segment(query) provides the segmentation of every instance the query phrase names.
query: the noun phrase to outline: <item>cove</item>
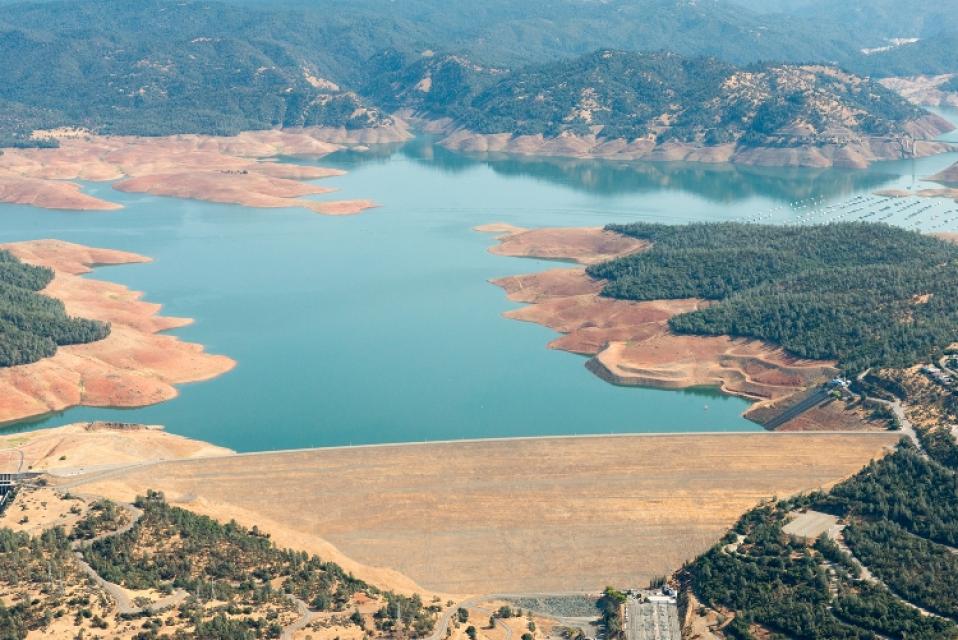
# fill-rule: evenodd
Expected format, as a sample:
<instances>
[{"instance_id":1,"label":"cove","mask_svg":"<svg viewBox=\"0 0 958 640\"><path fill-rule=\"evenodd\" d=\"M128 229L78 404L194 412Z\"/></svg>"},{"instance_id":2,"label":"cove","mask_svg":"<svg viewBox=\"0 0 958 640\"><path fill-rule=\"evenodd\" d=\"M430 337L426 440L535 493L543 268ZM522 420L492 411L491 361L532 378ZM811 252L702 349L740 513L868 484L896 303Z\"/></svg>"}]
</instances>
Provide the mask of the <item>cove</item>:
<instances>
[{"instance_id":1,"label":"cove","mask_svg":"<svg viewBox=\"0 0 958 640\"><path fill-rule=\"evenodd\" d=\"M152 264L99 268L91 277L124 283L164 306L164 314L193 317L196 323L175 333L239 361L236 370L212 381L182 387L176 400L135 410L78 408L6 429L28 429L96 419L162 424L173 432L244 451L339 445L542 435L760 430L741 416L748 402L709 390L673 391L610 386L585 370L583 357L546 349L551 330L502 318L501 313L515 307L488 279L554 267L555 263L497 257L485 251L495 240L471 227L497 220L521 226L580 226L632 221L734 220L773 210L775 223L793 222L807 199L838 202L882 188L905 186L958 160L958 153L912 162L884 163L866 171L768 169L663 163L620 163L538 158L473 158L448 153L424 137L408 143L363 153L346 152L322 159L315 164L346 169L349 174L321 182L340 189L342 198L373 198L384 206L354 217L332 218L297 209L265 210L114 192L107 184L86 183L85 188L125 204L125 210L107 213L56 212L15 205L0 205L0 242L49 237L139 253L155 258Z\"/></svg>"}]
</instances>

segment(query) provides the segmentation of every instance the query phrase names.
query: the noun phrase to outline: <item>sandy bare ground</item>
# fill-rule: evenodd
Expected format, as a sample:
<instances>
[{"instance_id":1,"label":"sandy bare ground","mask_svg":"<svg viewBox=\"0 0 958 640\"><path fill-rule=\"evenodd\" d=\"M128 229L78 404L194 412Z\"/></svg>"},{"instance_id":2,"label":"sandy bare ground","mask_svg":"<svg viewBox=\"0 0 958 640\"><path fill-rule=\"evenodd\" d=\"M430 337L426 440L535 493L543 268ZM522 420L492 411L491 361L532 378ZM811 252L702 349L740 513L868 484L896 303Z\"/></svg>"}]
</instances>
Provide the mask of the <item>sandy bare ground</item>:
<instances>
[{"instance_id":1,"label":"sandy bare ground","mask_svg":"<svg viewBox=\"0 0 958 640\"><path fill-rule=\"evenodd\" d=\"M492 254L515 257L530 257L578 262L582 264L591 264L601 262L648 248L648 242L606 231L601 228L549 228L527 229L501 223L477 226L476 231L496 234L499 243L489 249Z\"/></svg>"},{"instance_id":2,"label":"sandy bare ground","mask_svg":"<svg viewBox=\"0 0 958 640\"><path fill-rule=\"evenodd\" d=\"M228 455L233 454L231 450L204 442L165 432L162 427L145 425L132 425L96 422L73 424L62 427L0 436L0 471L18 463L19 455L13 455L14 450L23 454L25 467L37 471L53 471L65 475L146 462Z\"/></svg>"},{"instance_id":3,"label":"sandy bare ground","mask_svg":"<svg viewBox=\"0 0 958 640\"><path fill-rule=\"evenodd\" d=\"M793 517L782 529L787 535L796 536L812 542L822 534L837 526L839 520L837 516L820 512L810 510L803 513L792 514Z\"/></svg>"},{"instance_id":4,"label":"sandy bare ground","mask_svg":"<svg viewBox=\"0 0 958 640\"><path fill-rule=\"evenodd\" d=\"M42 240L1 245L25 262L54 268L56 276L43 293L63 301L68 314L112 323L108 338L92 343L61 347L54 356L30 364L0 369L0 423L36 416L78 405L125 407L144 406L173 398L178 394L174 385L213 378L232 369L236 363L228 357L204 353L201 345L184 342L173 336L157 333L189 324L191 319L158 316L160 305L141 301L141 294L120 285L79 277L97 265L147 262L148 258L129 253L88 247L54 240Z\"/></svg>"},{"instance_id":5,"label":"sandy bare ground","mask_svg":"<svg viewBox=\"0 0 958 640\"><path fill-rule=\"evenodd\" d=\"M734 339L724 336L693 336L672 334L667 321L675 315L696 310L707 302L694 299L664 300L636 302L601 297L602 281L590 278L580 266L502 278L492 281L505 290L510 299L530 305L504 314L509 318L544 325L562 334L548 346L593 357L588 364L590 370L611 383L627 386L648 386L664 388L717 387L726 392L758 401L757 409L791 395L836 374L834 363L797 359L781 349L757 340ZM598 229L546 229L524 230L501 225L488 225L477 229L501 234L491 251L496 254L520 257L564 258L587 264L647 249L648 243ZM835 431L835 411L814 411L802 417L801 429ZM847 427L847 416L842 415L842 426ZM852 428L861 428L856 417Z\"/></svg>"},{"instance_id":6,"label":"sandy bare ground","mask_svg":"<svg viewBox=\"0 0 958 640\"><path fill-rule=\"evenodd\" d=\"M59 133L60 147L53 149L6 149L0 159L0 202L27 204L45 208L80 210L112 210L122 208L119 204L84 193L73 180L114 181L116 190L267 208L302 207L318 213L337 215L353 214L376 205L368 200L315 200L312 196L325 195L333 190L305 182L342 174L339 170L308 166L285 165L273 160L278 156L321 157L338 150L361 143L406 140L410 135L404 123L398 121L394 126L367 132L351 132L319 128L247 132L231 137L184 135L161 137L101 136L73 131Z\"/></svg>"},{"instance_id":7,"label":"sandy bare ground","mask_svg":"<svg viewBox=\"0 0 958 640\"><path fill-rule=\"evenodd\" d=\"M914 197L953 199L958 200L958 188L939 188L935 189L920 189L915 191L911 191L899 189L891 189L881 190L874 192L877 196L903 198Z\"/></svg>"},{"instance_id":8,"label":"sandy bare ground","mask_svg":"<svg viewBox=\"0 0 958 640\"><path fill-rule=\"evenodd\" d=\"M836 434L760 434L732 435L682 435L536 439L349 448L224 457L166 463L69 479L69 488L126 501L149 488L165 491L168 499L196 511L266 529L277 543L319 553L377 584L400 589L420 587L446 593L525 592L591 590L606 584L641 584L654 575L665 575L715 542L740 514L762 499L827 486L851 474L900 438L892 433Z\"/></svg>"}]
</instances>

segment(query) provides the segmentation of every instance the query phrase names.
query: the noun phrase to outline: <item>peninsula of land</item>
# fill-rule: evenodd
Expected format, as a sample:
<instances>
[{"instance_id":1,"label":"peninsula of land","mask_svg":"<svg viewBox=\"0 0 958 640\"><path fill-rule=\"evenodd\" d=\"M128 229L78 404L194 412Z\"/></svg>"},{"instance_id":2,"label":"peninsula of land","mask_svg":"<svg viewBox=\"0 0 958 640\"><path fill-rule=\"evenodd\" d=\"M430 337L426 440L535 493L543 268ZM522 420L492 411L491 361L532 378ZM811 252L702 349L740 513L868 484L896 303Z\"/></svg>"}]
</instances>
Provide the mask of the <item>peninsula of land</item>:
<instances>
[{"instance_id":1,"label":"peninsula of land","mask_svg":"<svg viewBox=\"0 0 958 640\"><path fill-rule=\"evenodd\" d=\"M85 193L76 181L111 182L116 190L263 208L298 207L327 215L349 215L377 205L370 200L312 199L335 191L310 181L343 174L338 170L279 162L275 158L285 156L318 158L339 150L408 139L410 135L404 122L397 120L385 127L356 130L313 128L255 131L228 137L189 134L160 137L100 136L73 129L33 132L38 139L58 141L56 148L5 149L0 157L0 202L27 204L43 208L91 211L109 211L123 208L119 203Z\"/></svg>"},{"instance_id":2,"label":"peninsula of land","mask_svg":"<svg viewBox=\"0 0 958 640\"><path fill-rule=\"evenodd\" d=\"M508 318L541 324L564 335L550 342L548 347L590 356L587 366L593 373L618 385L680 389L710 386L755 401L747 416L837 374L835 363L800 359L762 341L715 336L676 335L668 329L668 320L676 315L704 307L707 303L700 299L659 300L643 302L611 299L600 295L605 283L589 276L581 266L500 278L492 283L504 289L511 300L529 305L506 313ZM477 227L476 231L498 233L498 243L489 250L496 254L517 257L563 258L586 265L648 249L650 243L628 238L600 228L582 229L526 229L495 224ZM862 428L860 420L834 408L803 414L800 424L789 425L801 430Z\"/></svg>"},{"instance_id":3,"label":"peninsula of land","mask_svg":"<svg viewBox=\"0 0 958 640\"><path fill-rule=\"evenodd\" d=\"M236 363L228 357L205 353L201 345L188 343L162 332L189 324L190 319L158 316L160 305L141 301L141 294L117 284L80 277L96 266L149 262L146 257L126 252L95 248L54 240L40 240L0 245L23 262L53 269L56 276L41 293L63 302L68 314L109 323L110 331L106 338L94 342L59 347L54 355L30 364L0 368L0 424L63 410L78 405L108 407L139 407L171 399L178 394L175 385L211 379L232 369Z\"/></svg>"},{"instance_id":4,"label":"peninsula of land","mask_svg":"<svg viewBox=\"0 0 958 640\"><path fill-rule=\"evenodd\" d=\"M845 371L900 366L941 353L952 341L950 329L958 313L945 295L955 270L940 267L956 254L953 245L883 225L851 224L789 229L727 224L709 225L613 225L606 229L523 229L498 223L476 229L499 234L492 253L520 257L564 258L586 265L496 279L511 299L529 305L506 313L507 317L544 325L563 334L548 346L589 356L588 369L614 384L672 388L714 387L756 401L745 415L764 424L775 414L805 401L808 392ZM810 430L885 428L887 412L870 410L864 402L817 402L811 411L798 412L775 429ZM845 283L851 278L860 283L850 303ZM860 338L864 326L873 331L870 340ZM761 236L768 244L760 249L753 241ZM843 316L840 323L832 318L839 308ZM853 253L842 247L855 242Z\"/></svg>"},{"instance_id":5,"label":"peninsula of land","mask_svg":"<svg viewBox=\"0 0 958 640\"><path fill-rule=\"evenodd\" d=\"M956 163L934 175L928 178L929 180L940 183L945 185L958 186L958 163Z\"/></svg>"},{"instance_id":6,"label":"peninsula of land","mask_svg":"<svg viewBox=\"0 0 958 640\"><path fill-rule=\"evenodd\" d=\"M923 180L939 183L941 187L934 188L930 187L915 190L897 189L887 189L876 191L875 195L900 198L914 197L933 198L942 198L958 200L958 162Z\"/></svg>"}]
</instances>

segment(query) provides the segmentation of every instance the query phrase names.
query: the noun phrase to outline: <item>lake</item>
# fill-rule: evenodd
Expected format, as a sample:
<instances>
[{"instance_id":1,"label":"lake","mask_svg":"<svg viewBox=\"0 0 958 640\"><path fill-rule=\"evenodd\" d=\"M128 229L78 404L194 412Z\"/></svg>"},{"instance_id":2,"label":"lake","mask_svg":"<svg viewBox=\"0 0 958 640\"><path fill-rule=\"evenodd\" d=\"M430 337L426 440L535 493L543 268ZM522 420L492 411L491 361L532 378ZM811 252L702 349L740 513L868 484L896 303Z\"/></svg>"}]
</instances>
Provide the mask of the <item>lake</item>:
<instances>
[{"instance_id":1,"label":"lake","mask_svg":"<svg viewBox=\"0 0 958 640\"><path fill-rule=\"evenodd\" d=\"M505 319L501 313L516 306L488 279L555 267L555 263L493 256L486 251L495 238L471 230L476 225L500 221L522 226L579 226L634 221L741 220L761 216L768 222L787 223L805 219L813 210L825 220L829 207L885 187L907 187L958 160L958 154L876 165L870 170L794 170L665 163L624 163L554 159L479 158L451 154L424 137L406 144L329 156L316 164L346 169L349 174L320 182L341 189L336 198L373 198L384 206L353 217L326 217L298 209L267 210L114 192L108 183L87 183L85 189L126 205L124 210L106 213L63 212L0 204L0 242L50 237L152 256L154 263L100 268L91 277L123 283L164 305L164 314L192 317L197 322L174 333L239 361L235 370L213 381L182 386L178 399L135 410L77 408L7 429L25 429L99 419L162 424L170 431L244 451L321 446L540 435L760 430L740 416L749 403L708 390L672 391L611 386L586 371L582 357L545 348L555 334L546 328ZM925 216L955 231L950 212L958 204L935 200ZM888 223L914 224L903 216Z\"/></svg>"}]
</instances>

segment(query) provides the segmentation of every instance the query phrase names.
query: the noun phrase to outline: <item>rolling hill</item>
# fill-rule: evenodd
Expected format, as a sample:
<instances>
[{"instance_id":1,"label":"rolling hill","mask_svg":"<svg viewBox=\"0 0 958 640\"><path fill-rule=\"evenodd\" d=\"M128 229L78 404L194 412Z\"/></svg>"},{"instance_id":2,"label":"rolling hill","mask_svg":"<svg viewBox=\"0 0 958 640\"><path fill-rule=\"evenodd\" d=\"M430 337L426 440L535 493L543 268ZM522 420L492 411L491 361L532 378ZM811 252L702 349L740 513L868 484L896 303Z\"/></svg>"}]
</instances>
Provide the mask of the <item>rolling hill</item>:
<instances>
[{"instance_id":1,"label":"rolling hill","mask_svg":"<svg viewBox=\"0 0 958 640\"><path fill-rule=\"evenodd\" d=\"M713 58L688 58L672 53L641 53L601 50L576 59L527 67L511 73L477 67L460 58L420 61L393 76L400 79L384 87L402 97L401 104L432 118L446 118L447 146L461 150L664 159L741 160L759 164L778 164L766 151L756 158L754 149L806 149L808 156L784 163L819 165L826 162L857 166L875 159L895 158L911 152L910 138L927 139L951 128L948 123L911 104L874 81L825 65L759 64L739 67ZM706 148L708 157L685 157ZM441 100L431 100L431 93L440 92Z\"/></svg>"},{"instance_id":2,"label":"rolling hill","mask_svg":"<svg viewBox=\"0 0 958 640\"><path fill-rule=\"evenodd\" d=\"M279 0L183 0L6 2L0 20L0 144L39 144L29 136L33 130L70 126L106 133L152 135L193 132L228 134L242 130L311 125L366 127L387 123L392 109L405 108L450 116L477 130L513 130L555 130L572 98L565 88L544 86L566 68L598 77L607 72L593 51L670 51L692 61L679 63L662 54L614 64L621 69L630 64L663 78L678 70L678 94L701 90L717 96L714 81L724 73L766 60L795 61L823 60L901 74L958 66L951 40L937 38L864 57L837 9L824 21L794 9L788 17L747 10L726 0L494 0L475 6L416 0L397 3L386 0ZM678 117L661 109L661 95L644 108L638 108L651 94L625 95L630 86L649 90L656 80L643 87L627 77L611 83L608 97L625 100L605 116L599 111L569 120L572 126L602 125L608 138L618 129L624 137L655 129L651 111ZM548 100L533 112L508 114L507 103L516 91L510 81L544 87ZM671 132L677 140L704 133L686 108ZM738 139L749 132L729 116L733 131L720 137ZM882 128L886 117L880 112L862 126ZM883 110L891 103L881 94L867 108ZM700 81L680 70L684 66L707 75ZM780 73L772 71L764 77L777 84ZM874 28L861 41L874 42ZM429 77L429 92L417 83Z\"/></svg>"}]
</instances>

